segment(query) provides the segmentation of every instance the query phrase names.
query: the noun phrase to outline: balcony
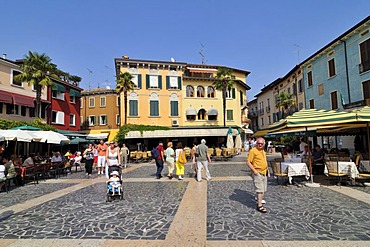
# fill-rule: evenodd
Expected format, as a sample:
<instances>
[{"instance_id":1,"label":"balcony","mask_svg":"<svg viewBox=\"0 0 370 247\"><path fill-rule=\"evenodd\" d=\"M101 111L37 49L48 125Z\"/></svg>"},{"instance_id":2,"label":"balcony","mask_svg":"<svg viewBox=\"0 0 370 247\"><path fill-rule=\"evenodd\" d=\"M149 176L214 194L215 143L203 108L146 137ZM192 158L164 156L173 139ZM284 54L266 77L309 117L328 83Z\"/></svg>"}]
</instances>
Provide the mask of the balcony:
<instances>
[{"instance_id":1,"label":"balcony","mask_svg":"<svg viewBox=\"0 0 370 247\"><path fill-rule=\"evenodd\" d=\"M266 113L269 113L270 111L270 106L267 106L266 109Z\"/></svg>"},{"instance_id":2,"label":"balcony","mask_svg":"<svg viewBox=\"0 0 370 247\"><path fill-rule=\"evenodd\" d=\"M264 109L260 109L259 111L259 115L263 115L264 113Z\"/></svg>"},{"instance_id":3,"label":"balcony","mask_svg":"<svg viewBox=\"0 0 370 247\"><path fill-rule=\"evenodd\" d=\"M370 98L363 100L354 102L347 104L343 105L343 109L349 109L365 106L370 106Z\"/></svg>"}]
</instances>

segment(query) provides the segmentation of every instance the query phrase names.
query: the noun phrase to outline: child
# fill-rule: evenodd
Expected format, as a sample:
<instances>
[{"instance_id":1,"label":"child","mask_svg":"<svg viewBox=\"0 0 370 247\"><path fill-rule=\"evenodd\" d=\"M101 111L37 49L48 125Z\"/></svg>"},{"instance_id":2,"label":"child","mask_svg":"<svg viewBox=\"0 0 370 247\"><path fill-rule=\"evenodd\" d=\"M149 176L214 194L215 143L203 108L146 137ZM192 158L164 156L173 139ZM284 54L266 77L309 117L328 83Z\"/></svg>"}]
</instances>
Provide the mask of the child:
<instances>
[{"instance_id":1,"label":"child","mask_svg":"<svg viewBox=\"0 0 370 247\"><path fill-rule=\"evenodd\" d=\"M110 174L111 176L107 182L110 186L111 184L112 190L112 194L114 197L115 193L115 190L117 187L118 191L118 195L121 195L121 185L118 171L114 171Z\"/></svg>"}]
</instances>

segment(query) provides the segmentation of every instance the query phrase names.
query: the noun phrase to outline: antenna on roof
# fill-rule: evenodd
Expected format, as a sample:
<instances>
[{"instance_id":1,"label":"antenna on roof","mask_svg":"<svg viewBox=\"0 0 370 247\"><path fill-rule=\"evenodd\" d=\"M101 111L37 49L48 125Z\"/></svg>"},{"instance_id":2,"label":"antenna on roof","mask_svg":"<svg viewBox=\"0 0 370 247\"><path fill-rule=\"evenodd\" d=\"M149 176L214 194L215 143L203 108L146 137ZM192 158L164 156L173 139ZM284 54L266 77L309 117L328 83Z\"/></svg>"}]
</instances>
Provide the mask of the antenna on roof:
<instances>
[{"instance_id":1,"label":"antenna on roof","mask_svg":"<svg viewBox=\"0 0 370 247\"><path fill-rule=\"evenodd\" d=\"M89 73L89 78L88 87L90 91L91 88L91 74L94 72L88 68L87 69Z\"/></svg>"},{"instance_id":2,"label":"antenna on roof","mask_svg":"<svg viewBox=\"0 0 370 247\"><path fill-rule=\"evenodd\" d=\"M206 62L207 62L205 58L204 52L203 48L204 50L204 46L200 41L201 48L199 52L199 53L201 56L202 60L202 64L206 64Z\"/></svg>"}]
</instances>

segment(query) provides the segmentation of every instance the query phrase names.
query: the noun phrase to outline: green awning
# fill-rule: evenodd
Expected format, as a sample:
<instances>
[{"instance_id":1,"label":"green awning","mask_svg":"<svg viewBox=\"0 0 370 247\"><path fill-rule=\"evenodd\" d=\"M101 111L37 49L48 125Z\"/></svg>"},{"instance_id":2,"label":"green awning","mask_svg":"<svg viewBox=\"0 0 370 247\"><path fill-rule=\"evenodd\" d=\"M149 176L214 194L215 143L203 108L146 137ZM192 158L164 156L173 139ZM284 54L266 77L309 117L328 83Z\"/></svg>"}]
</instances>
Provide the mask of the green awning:
<instances>
[{"instance_id":1,"label":"green awning","mask_svg":"<svg viewBox=\"0 0 370 247\"><path fill-rule=\"evenodd\" d=\"M55 83L52 87L52 90L55 91L59 91L64 93L65 91L65 90L64 86L63 86L59 84Z\"/></svg>"},{"instance_id":2,"label":"green awning","mask_svg":"<svg viewBox=\"0 0 370 247\"><path fill-rule=\"evenodd\" d=\"M72 89L70 89L70 96L81 97L81 93L79 91Z\"/></svg>"}]
</instances>

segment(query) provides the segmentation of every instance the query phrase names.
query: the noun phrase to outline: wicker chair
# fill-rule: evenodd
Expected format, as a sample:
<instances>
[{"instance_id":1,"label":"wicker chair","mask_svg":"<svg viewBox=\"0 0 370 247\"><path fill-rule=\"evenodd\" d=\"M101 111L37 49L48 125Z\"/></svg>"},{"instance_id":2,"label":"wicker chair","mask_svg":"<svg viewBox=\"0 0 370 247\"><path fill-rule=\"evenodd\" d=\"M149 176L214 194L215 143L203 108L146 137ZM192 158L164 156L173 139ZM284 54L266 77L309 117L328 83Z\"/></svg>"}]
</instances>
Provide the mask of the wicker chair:
<instances>
[{"instance_id":1,"label":"wicker chair","mask_svg":"<svg viewBox=\"0 0 370 247\"><path fill-rule=\"evenodd\" d=\"M342 179L342 177L347 176L347 174L339 172L338 169L338 161L326 161L325 164L326 167L328 172L328 183L330 177L334 177L334 178L338 179L340 185L341 185Z\"/></svg>"},{"instance_id":2,"label":"wicker chair","mask_svg":"<svg viewBox=\"0 0 370 247\"><path fill-rule=\"evenodd\" d=\"M281 162L277 161L270 161L270 165L272 169L274 176L275 177L276 177L278 185L279 183L279 177L286 177L288 176L286 172L282 171L281 166Z\"/></svg>"}]
</instances>

